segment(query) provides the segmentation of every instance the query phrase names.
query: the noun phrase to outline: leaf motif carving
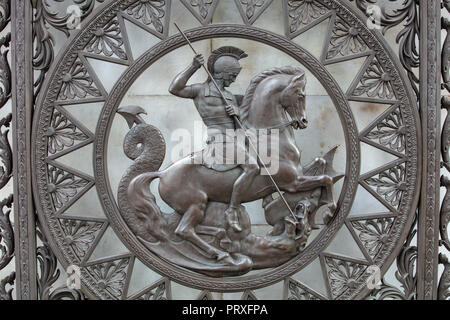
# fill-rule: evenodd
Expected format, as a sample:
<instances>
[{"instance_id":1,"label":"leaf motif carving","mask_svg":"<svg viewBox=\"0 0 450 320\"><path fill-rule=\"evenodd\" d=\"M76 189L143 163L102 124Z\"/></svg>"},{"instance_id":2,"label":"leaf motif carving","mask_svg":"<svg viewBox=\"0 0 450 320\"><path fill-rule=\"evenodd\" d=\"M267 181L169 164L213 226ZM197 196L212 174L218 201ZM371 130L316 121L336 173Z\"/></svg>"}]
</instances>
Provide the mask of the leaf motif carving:
<instances>
[{"instance_id":1,"label":"leaf motif carving","mask_svg":"<svg viewBox=\"0 0 450 320\"><path fill-rule=\"evenodd\" d=\"M86 268L91 272L91 273L96 280L99 287L107 291L115 297L119 299L121 298L126 278L127 269L129 262L129 258L125 258L115 261L111 261L99 264L93 265Z\"/></svg>"},{"instance_id":2,"label":"leaf motif carving","mask_svg":"<svg viewBox=\"0 0 450 320\"><path fill-rule=\"evenodd\" d=\"M377 0L350 0L356 2L356 6L368 16L371 17L372 14L368 7L374 4L381 6L381 15L378 19L383 33L390 29L399 25L403 22L405 22L402 30L397 34L396 41L399 45L399 57L402 64L407 71L410 81L417 96L419 96L418 86L419 80L413 70L419 67L419 52L416 41L419 35L419 14L418 12L419 0L404 0L401 6L397 9L391 10L386 7L386 2L384 3Z\"/></svg>"},{"instance_id":3,"label":"leaf motif carving","mask_svg":"<svg viewBox=\"0 0 450 320\"><path fill-rule=\"evenodd\" d=\"M14 231L10 220L11 208L13 201L13 195L10 195L9 197L0 202L0 271L7 266L14 256L15 247L14 246Z\"/></svg>"},{"instance_id":4,"label":"leaf motif carving","mask_svg":"<svg viewBox=\"0 0 450 320\"><path fill-rule=\"evenodd\" d=\"M89 74L87 69L81 61L77 60L74 64L69 72L63 75L62 80L62 85L59 97L59 100L65 101L63 100L83 99L89 97L98 97L102 96L100 90L96 87L92 78Z\"/></svg>"},{"instance_id":5,"label":"leaf motif carving","mask_svg":"<svg viewBox=\"0 0 450 320\"><path fill-rule=\"evenodd\" d=\"M42 300L84 300L84 294L79 290L67 288L65 285L54 289L53 286L59 278L61 274L60 270L58 268L58 262L56 257L52 251L43 233L40 232L40 227L38 222L37 236L42 240L42 245L37 248L37 258L39 270L38 277L38 288L39 298Z\"/></svg>"},{"instance_id":6,"label":"leaf motif carving","mask_svg":"<svg viewBox=\"0 0 450 320\"><path fill-rule=\"evenodd\" d=\"M297 284L297 282L292 280L293 279L288 279L288 295L287 299L290 300L320 300L320 299L310 292L307 291Z\"/></svg>"},{"instance_id":7,"label":"leaf motif carving","mask_svg":"<svg viewBox=\"0 0 450 320\"><path fill-rule=\"evenodd\" d=\"M80 132L77 128L66 116L56 109L55 110L49 127L47 130L46 135L48 138L48 153L53 154L62 151L66 148L71 147L75 144L75 141L84 141L90 138L82 132Z\"/></svg>"},{"instance_id":8,"label":"leaf motif carving","mask_svg":"<svg viewBox=\"0 0 450 320\"><path fill-rule=\"evenodd\" d=\"M190 3L192 7L198 7L199 12L202 18L205 19L207 18L209 11L210 8L213 3L213 0L190 0Z\"/></svg>"},{"instance_id":9,"label":"leaf motif carving","mask_svg":"<svg viewBox=\"0 0 450 320\"><path fill-rule=\"evenodd\" d=\"M1 163L0 170L0 189L4 187L10 180L12 176L13 164L12 166L13 159L11 147L9 142L8 137L9 130L3 131L3 127L9 128L12 120L12 114L10 113L4 118L0 120L0 159Z\"/></svg>"},{"instance_id":10,"label":"leaf motif carving","mask_svg":"<svg viewBox=\"0 0 450 320\"><path fill-rule=\"evenodd\" d=\"M149 291L142 296L137 299L139 300L167 300L164 296L166 289L166 284L167 283L163 282L154 289Z\"/></svg>"},{"instance_id":11,"label":"leaf motif carving","mask_svg":"<svg viewBox=\"0 0 450 320\"><path fill-rule=\"evenodd\" d=\"M8 60L8 56L9 50L3 48L8 48L10 44L11 38L11 33L8 33L5 37L0 38L0 109L7 103L11 96L11 71L10 66Z\"/></svg>"},{"instance_id":12,"label":"leaf motif carving","mask_svg":"<svg viewBox=\"0 0 450 320\"><path fill-rule=\"evenodd\" d=\"M388 73L384 71L380 63L375 59L369 66L361 78L357 87L352 94L355 96L360 96L365 95L371 98L390 99L394 99L395 97L391 81L393 80L392 76Z\"/></svg>"},{"instance_id":13,"label":"leaf motif carving","mask_svg":"<svg viewBox=\"0 0 450 320\"><path fill-rule=\"evenodd\" d=\"M328 10L323 5L316 1L306 0L289 0L287 5L288 9L288 15L290 19L290 32L294 33L300 29L300 28L309 24L326 14Z\"/></svg>"},{"instance_id":14,"label":"leaf motif carving","mask_svg":"<svg viewBox=\"0 0 450 320\"><path fill-rule=\"evenodd\" d=\"M329 59L335 58L337 56L346 56L361 53L366 51L367 47L366 45L359 35L359 31L355 27L351 27L347 24L340 18L336 18L335 24L332 33L330 41L330 46L326 58Z\"/></svg>"},{"instance_id":15,"label":"leaf motif carving","mask_svg":"<svg viewBox=\"0 0 450 320\"><path fill-rule=\"evenodd\" d=\"M350 224L359 232L358 236L369 255L374 258L381 248L383 246L387 244L388 239L388 235L393 222L394 218L381 218L377 219L362 221L354 221Z\"/></svg>"},{"instance_id":16,"label":"leaf motif carving","mask_svg":"<svg viewBox=\"0 0 450 320\"><path fill-rule=\"evenodd\" d=\"M64 230L65 234L64 240L66 244L72 248L80 259L84 257L94 241L96 236L98 232L101 228L103 224L101 223L84 221L64 219L65 220L61 220L62 229Z\"/></svg>"},{"instance_id":17,"label":"leaf motif carving","mask_svg":"<svg viewBox=\"0 0 450 320\"><path fill-rule=\"evenodd\" d=\"M10 20L11 8L10 4L10 0L0 0L0 31L3 31L9 22Z\"/></svg>"},{"instance_id":18,"label":"leaf motif carving","mask_svg":"<svg viewBox=\"0 0 450 320\"><path fill-rule=\"evenodd\" d=\"M86 50L91 53L102 54L108 57L116 56L121 59L127 60L127 55L123 47L124 43L122 37L120 25L118 20L114 19L109 22L102 28L98 28L94 33L93 37L86 46Z\"/></svg>"},{"instance_id":19,"label":"leaf motif carving","mask_svg":"<svg viewBox=\"0 0 450 320\"><path fill-rule=\"evenodd\" d=\"M83 188L88 185L88 181L84 179L76 177L76 176L61 169L49 165L48 174L49 182L48 187L48 191L51 196L56 209L60 209L71 199L78 193L79 189Z\"/></svg>"},{"instance_id":20,"label":"leaf motif carving","mask_svg":"<svg viewBox=\"0 0 450 320\"><path fill-rule=\"evenodd\" d=\"M376 177L369 178L364 181L370 186L376 188L376 192L381 196L391 205L397 208L400 204L403 192L406 191L405 172L405 164L401 164L382 172Z\"/></svg>"},{"instance_id":21,"label":"leaf motif carving","mask_svg":"<svg viewBox=\"0 0 450 320\"><path fill-rule=\"evenodd\" d=\"M140 21L146 25L153 25L156 30L160 33L164 33L164 29L162 20L166 14L165 11L166 0L144 0L142 1L138 1L131 5L127 10L127 14L134 17L136 20Z\"/></svg>"},{"instance_id":22,"label":"leaf motif carving","mask_svg":"<svg viewBox=\"0 0 450 320\"><path fill-rule=\"evenodd\" d=\"M0 281L0 301L5 300L13 300L12 291L13 293L13 288L16 277L16 276L15 272L12 272L12 273ZM11 285L9 286L13 287L8 290L6 288L7 285Z\"/></svg>"},{"instance_id":23,"label":"leaf motif carving","mask_svg":"<svg viewBox=\"0 0 450 320\"><path fill-rule=\"evenodd\" d=\"M395 274L396 279L400 282L402 290L386 282L384 278L379 289L374 289L366 299L371 300L412 300L416 299L416 291L417 279L415 273L415 264L417 260L417 246L411 246L411 242L417 232L413 228L408 237L408 238L396 260L397 270Z\"/></svg>"},{"instance_id":24,"label":"leaf motif carving","mask_svg":"<svg viewBox=\"0 0 450 320\"><path fill-rule=\"evenodd\" d=\"M70 36L70 30L67 23L71 17L71 13L64 12L62 13L53 11L49 2L45 0L31 0L32 6L34 10L33 25L33 41L34 45L33 64L34 68L39 74L34 84L35 88L35 97L37 97L41 90L41 88L45 79L45 76L54 60L55 56L55 51L54 47L55 43L54 37L49 30L50 26L62 32L68 37ZM106 0L75 0L74 2L78 5L81 11L81 22L94 11L96 1L100 3L104 2ZM62 0L55 0L58 2L62 2Z\"/></svg>"},{"instance_id":25,"label":"leaf motif carving","mask_svg":"<svg viewBox=\"0 0 450 320\"><path fill-rule=\"evenodd\" d=\"M356 263L328 257L325 257L325 262L329 269L328 271L328 275L331 291L334 297L338 297L340 294L349 289L355 289L359 284L358 278L364 273L367 267L368 266Z\"/></svg>"},{"instance_id":26,"label":"leaf motif carving","mask_svg":"<svg viewBox=\"0 0 450 320\"><path fill-rule=\"evenodd\" d=\"M398 107L376 125L374 129L366 135L366 137L373 140L377 140L380 144L398 152L404 152L405 150L406 140L405 135L406 131L400 109Z\"/></svg>"},{"instance_id":27,"label":"leaf motif carving","mask_svg":"<svg viewBox=\"0 0 450 320\"><path fill-rule=\"evenodd\" d=\"M241 3L244 7L245 5L245 11L246 15L249 20L253 18L253 17L256 12L257 8L258 8L262 7L265 3L265 0L241 0Z\"/></svg>"}]
</instances>

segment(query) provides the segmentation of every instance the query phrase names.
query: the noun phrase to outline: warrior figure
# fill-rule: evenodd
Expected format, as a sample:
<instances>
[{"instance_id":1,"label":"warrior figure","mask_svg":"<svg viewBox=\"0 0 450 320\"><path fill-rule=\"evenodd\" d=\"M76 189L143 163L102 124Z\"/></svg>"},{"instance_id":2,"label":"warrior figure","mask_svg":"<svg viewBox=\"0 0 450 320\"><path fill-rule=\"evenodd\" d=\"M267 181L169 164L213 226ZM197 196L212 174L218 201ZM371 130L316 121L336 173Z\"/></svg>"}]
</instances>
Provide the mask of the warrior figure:
<instances>
[{"instance_id":1,"label":"warrior figure","mask_svg":"<svg viewBox=\"0 0 450 320\"><path fill-rule=\"evenodd\" d=\"M227 171L239 166L243 171L234 184L229 206L225 213L229 226L239 233L242 229L238 219L238 209L241 202L240 195L251 186L254 179L259 173L260 169L255 154L248 151L248 140L238 139L235 142L235 137L230 135L230 129L232 133L238 129L235 117L239 117L239 106L242 102L243 96L239 95L234 95L226 89L235 81L241 70L239 60L248 56L245 52L235 47L227 46L213 51L209 58L207 67L227 101L225 102L221 94L217 89L212 79L208 78L206 82L197 84L187 85L188 81L193 75L204 64L204 57L200 54L195 56L191 65L174 79L169 89L170 93L179 97L193 99L195 106L208 130L207 146L203 152L203 164L209 168L218 171ZM238 152L245 152L245 163L230 163L229 161L218 163L212 160L219 150L221 154L226 154L226 148L233 148Z\"/></svg>"}]
</instances>

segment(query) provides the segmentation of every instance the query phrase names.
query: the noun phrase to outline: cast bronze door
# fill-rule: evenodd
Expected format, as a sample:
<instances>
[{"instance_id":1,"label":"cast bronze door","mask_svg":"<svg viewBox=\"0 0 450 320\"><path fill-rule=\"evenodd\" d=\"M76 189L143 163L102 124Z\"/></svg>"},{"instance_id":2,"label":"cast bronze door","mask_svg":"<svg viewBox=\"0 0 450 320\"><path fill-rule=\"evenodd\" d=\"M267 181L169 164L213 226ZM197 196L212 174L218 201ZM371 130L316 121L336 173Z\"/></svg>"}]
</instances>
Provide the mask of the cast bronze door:
<instances>
[{"instance_id":1,"label":"cast bronze door","mask_svg":"<svg viewBox=\"0 0 450 320\"><path fill-rule=\"evenodd\" d=\"M1 197L0 224L0 299L120 299L124 300L199 299L278 299L301 300L382 299L449 299L448 230L449 140L447 116L449 68L447 30L448 1L322 0L61 0L4 0L0 2L1 53L0 120Z\"/></svg>"}]
</instances>

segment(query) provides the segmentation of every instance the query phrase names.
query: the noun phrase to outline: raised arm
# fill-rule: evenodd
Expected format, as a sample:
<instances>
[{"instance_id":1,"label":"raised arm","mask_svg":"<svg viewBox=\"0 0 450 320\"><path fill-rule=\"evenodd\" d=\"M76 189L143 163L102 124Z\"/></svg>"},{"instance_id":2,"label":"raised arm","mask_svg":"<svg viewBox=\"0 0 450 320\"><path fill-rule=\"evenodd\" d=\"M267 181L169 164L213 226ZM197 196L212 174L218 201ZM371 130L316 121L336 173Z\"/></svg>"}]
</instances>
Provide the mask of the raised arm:
<instances>
[{"instance_id":1,"label":"raised arm","mask_svg":"<svg viewBox=\"0 0 450 320\"><path fill-rule=\"evenodd\" d=\"M200 53L194 57L192 64L185 70L176 76L172 82L169 88L170 93L179 97L186 98L195 98L198 92L195 86L188 86L186 85L188 81L197 70L201 67L204 62L204 58Z\"/></svg>"}]
</instances>

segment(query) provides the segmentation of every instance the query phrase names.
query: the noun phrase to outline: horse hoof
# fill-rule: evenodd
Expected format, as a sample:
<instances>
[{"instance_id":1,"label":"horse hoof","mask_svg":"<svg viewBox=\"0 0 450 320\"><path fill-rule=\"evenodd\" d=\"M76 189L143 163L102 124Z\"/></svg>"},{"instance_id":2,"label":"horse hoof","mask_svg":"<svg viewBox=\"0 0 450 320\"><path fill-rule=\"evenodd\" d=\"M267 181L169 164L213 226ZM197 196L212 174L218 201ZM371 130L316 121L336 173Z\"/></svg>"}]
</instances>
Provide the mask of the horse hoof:
<instances>
[{"instance_id":1,"label":"horse hoof","mask_svg":"<svg viewBox=\"0 0 450 320\"><path fill-rule=\"evenodd\" d=\"M228 257L230 257L229 253L221 251L222 252L217 252L217 255L216 260L219 261L220 261Z\"/></svg>"},{"instance_id":2,"label":"horse hoof","mask_svg":"<svg viewBox=\"0 0 450 320\"><path fill-rule=\"evenodd\" d=\"M333 216L333 214L329 208L328 208L323 212L323 216L322 214L324 224L326 225L332 220Z\"/></svg>"},{"instance_id":3,"label":"horse hoof","mask_svg":"<svg viewBox=\"0 0 450 320\"><path fill-rule=\"evenodd\" d=\"M329 210L334 212L337 208L337 204L334 202L332 203L328 206Z\"/></svg>"},{"instance_id":4,"label":"horse hoof","mask_svg":"<svg viewBox=\"0 0 450 320\"><path fill-rule=\"evenodd\" d=\"M227 219L228 225L236 232L242 232L242 228L239 223L238 220L238 211L239 209L233 207L229 207L225 212Z\"/></svg>"},{"instance_id":5,"label":"horse hoof","mask_svg":"<svg viewBox=\"0 0 450 320\"><path fill-rule=\"evenodd\" d=\"M238 223L235 222L230 225L232 229L236 232L242 232L242 228L241 227Z\"/></svg>"},{"instance_id":6,"label":"horse hoof","mask_svg":"<svg viewBox=\"0 0 450 320\"><path fill-rule=\"evenodd\" d=\"M232 243L230 239L226 238L221 240L220 241L220 247L225 250L230 251L231 249L231 247Z\"/></svg>"}]
</instances>

